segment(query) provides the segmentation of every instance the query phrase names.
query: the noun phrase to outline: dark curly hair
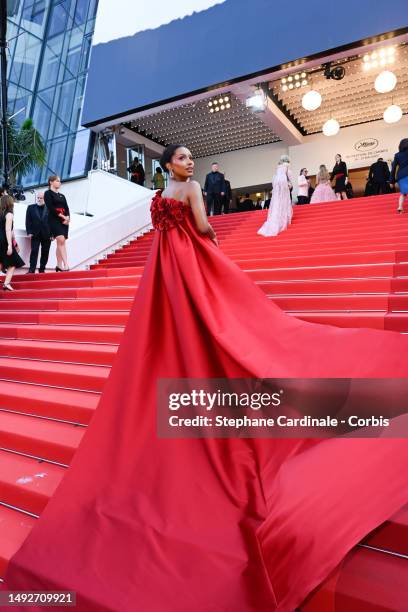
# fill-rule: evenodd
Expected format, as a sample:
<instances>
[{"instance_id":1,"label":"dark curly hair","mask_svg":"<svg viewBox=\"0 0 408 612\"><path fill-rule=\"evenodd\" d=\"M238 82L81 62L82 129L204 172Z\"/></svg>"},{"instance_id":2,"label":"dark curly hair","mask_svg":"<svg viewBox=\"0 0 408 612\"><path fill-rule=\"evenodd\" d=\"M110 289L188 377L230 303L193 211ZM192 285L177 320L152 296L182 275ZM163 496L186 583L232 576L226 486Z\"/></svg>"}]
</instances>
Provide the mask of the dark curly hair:
<instances>
[{"instance_id":1,"label":"dark curly hair","mask_svg":"<svg viewBox=\"0 0 408 612\"><path fill-rule=\"evenodd\" d=\"M185 147L185 145L181 144L169 144L165 149L160 159L160 165L167 174L169 171L166 166L167 163L170 163L173 156L176 150L179 148Z\"/></svg>"}]
</instances>

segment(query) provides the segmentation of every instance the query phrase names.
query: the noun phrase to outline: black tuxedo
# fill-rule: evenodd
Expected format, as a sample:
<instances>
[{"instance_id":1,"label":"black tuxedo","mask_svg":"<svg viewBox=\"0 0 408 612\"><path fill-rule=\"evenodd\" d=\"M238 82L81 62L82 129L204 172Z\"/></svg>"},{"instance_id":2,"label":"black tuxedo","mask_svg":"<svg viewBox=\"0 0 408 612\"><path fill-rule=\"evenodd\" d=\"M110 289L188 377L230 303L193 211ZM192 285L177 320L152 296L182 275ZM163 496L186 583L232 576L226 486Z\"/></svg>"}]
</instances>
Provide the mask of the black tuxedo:
<instances>
[{"instance_id":1,"label":"black tuxedo","mask_svg":"<svg viewBox=\"0 0 408 612\"><path fill-rule=\"evenodd\" d=\"M371 165L369 173L369 180L372 184L373 188L373 193L374 195L387 193L387 181L389 181L390 175L390 171L387 163L383 161L377 161Z\"/></svg>"},{"instance_id":2,"label":"black tuxedo","mask_svg":"<svg viewBox=\"0 0 408 612\"><path fill-rule=\"evenodd\" d=\"M44 271L48 260L50 245L51 243L50 230L48 218L48 210L46 206L40 206L36 204L32 204L27 207L26 218L26 230L28 235L32 235L31 242L30 264L29 271L34 273L37 263L39 250L41 245L40 271Z\"/></svg>"}]
</instances>

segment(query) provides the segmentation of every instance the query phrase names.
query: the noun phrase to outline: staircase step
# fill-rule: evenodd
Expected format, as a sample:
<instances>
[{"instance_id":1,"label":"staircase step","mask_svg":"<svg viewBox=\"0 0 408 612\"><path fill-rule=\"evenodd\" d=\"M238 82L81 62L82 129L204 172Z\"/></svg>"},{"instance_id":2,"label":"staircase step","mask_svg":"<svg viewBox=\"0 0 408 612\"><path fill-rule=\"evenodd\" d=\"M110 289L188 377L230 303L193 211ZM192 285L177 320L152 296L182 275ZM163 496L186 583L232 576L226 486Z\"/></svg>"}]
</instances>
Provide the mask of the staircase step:
<instances>
[{"instance_id":1,"label":"staircase step","mask_svg":"<svg viewBox=\"0 0 408 612\"><path fill-rule=\"evenodd\" d=\"M0 300L0 312L10 310L16 311L21 310L27 311L30 310L39 312L48 311L89 311L93 312L98 311L129 311L133 303L133 299L125 298L81 298L54 299L50 298L36 299L14 299Z\"/></svg>"},{"instance_id":2,"label":"staircase step","mask_svg":"<svg viewBox=\"0 0 408 612\"><path fill-rule=\"evenodd\" d=\"M53 361L111 366L117 351L117 346L114 345L92 344L69 342L59 342L13 339L9 340L0 338L0 357L18 357L28 359L36 359L48 361ZM46 363L43 368L47 368Z\"/></svg>"},{"instance_id":3,"label":"staircase step","mask_svg":"<svg viewBox=\"0 0 408 612\"><path fill-rule=\"evenodd\" d=\"M88 343L92 342L98 344L119 344L123 333L123 327L117 326L91 326L83 325L79 326L69 325L48 325L44 324L6 323L0 325L0 338L38 339L50 341L59 340L67 342L81 342Z\"/></svg>"},{"instance_id":4,"label":"staircase step","mask_svg":"<svg viewBox=\"0 0 408 612\"><path fill-rule=\"evenodd\" d=\"M80 443L85 432L85 427L41 418L6 412L0 410L0 448L37 457L46 460L68 465Z\"/></svg>"},{"instance_id":5,"label":"staircase step","mask_svg":"<svg viewBox=\"0 0 408 612\"><path fill-rule=\"evenodd\" d=\"M17 311L0 309L0 328L2 323L23 323L49 325L80 325L93 326L97 325L118 326L125 326L129 315L129 310L124 312L108 311L103 312L83 311L63 312L65 311L35 311L31 310L27 311Z\"/></svg>"},{"instance_id":6,"label":"staircase step","mask_svg":"<svg viewBox=\"0 0 408 612\"><path fill-rule=\"evenodd\" d=\"M90 391L101 392L109 375L110 367L92 365L72 364L48 361L46 362L38 360L13 358L7 357L0 357L0 381L6 380L27 383L33 383L39 385L43 385Z\"/></svg>"},{"instance_id":7,"label":"staircase step","mask_svg":"<svg viewBox=\"0 0 408 612\"><path fill-rule=\"evenodd\" d=\"M65 474L65 468L52 464L0 450L0 502L10 505L34 514L39 515L45 507Z\"/></svg>"},{"instance_id":8,"label":"staircase step","mask_svg":"<svg viewBox=\"0 0 408 612\"><path fill-rule=\"evenodd\" d=\"M99 401L100 394L95 392L85 392L81 391L16 382L2 381L0 385L0 410L40 416L47 418L66 421L72 423L86 425L90 422Z\"/></svg>"}]
</instances>

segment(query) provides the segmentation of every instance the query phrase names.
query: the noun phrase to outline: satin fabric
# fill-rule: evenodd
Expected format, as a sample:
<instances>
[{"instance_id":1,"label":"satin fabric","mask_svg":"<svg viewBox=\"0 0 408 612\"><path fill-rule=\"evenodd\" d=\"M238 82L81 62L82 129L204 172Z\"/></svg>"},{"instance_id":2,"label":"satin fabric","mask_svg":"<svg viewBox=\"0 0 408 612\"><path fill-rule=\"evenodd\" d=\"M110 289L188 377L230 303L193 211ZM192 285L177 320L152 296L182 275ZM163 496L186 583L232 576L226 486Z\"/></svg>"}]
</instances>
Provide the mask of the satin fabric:
<instances>
[{"instance_id":1,"label":"satin fabric","mask_svg":"<svg viewBox=\"0 0 408 612\"><path fill-rule=\"evenodd\" d=\"M162 377L407 377L408 365L405 359L408 338L391 332L345 329L306 323L285 315L207 237L198 233L189 209L172 229L157 231L121 346L95 416L65 478L25 543L11 561L6 577L6 589L77 591L78 612L114 611L179 612L249 612L291 612L331 573L357 541L408 502L408 444L402 439L265 440L249 439L158 439L156 433L156 381ZM173 201L157 197L164 213Z\"/></svg>"}]
</instances>

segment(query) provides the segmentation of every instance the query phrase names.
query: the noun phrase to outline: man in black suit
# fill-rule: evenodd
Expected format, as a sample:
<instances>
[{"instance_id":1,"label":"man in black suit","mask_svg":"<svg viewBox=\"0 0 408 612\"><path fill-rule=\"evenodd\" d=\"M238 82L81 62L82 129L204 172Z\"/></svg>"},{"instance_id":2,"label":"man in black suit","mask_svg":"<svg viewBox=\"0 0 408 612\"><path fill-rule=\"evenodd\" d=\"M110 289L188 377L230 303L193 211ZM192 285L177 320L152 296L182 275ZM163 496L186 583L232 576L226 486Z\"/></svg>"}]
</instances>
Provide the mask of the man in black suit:
<instances>
[{"instance_id":1,"label":"man in black suit","mask_svg":"<svg viewBox=\"0 0 408 612\"><path fill-rule=\"evenodd\" d=\"M226 190L224 175L218 171L218 163L213 162L211 172L207 174L204 187L204 194L206 197L207 209L207 213L209 216L213 215L218 215L221 213L221 209Z\"/></svg>"},{"instance_id":2,"label":"man in black suit","mask_svg":"<svg viewBox=\"0 0 408 612\"><path fill-rule=\"evenodd\" d=\"M245 198L242 202L241 200L238 207L239 212L245 212L255 210L255 207L252 200L250 199L250 195L248 192L246 195L245 193Z\"/></svg>"},{"instance_id":3,"label":"man in black suit","mask_svg":"<svg viewBox=\"0 0 408 612\"><path fill-rule=\"evenodd\" d=\"M27 234L31 239L31 248L29 273L34 273L36 268L40 245L41 247L41 252L39 273L44 273L48 260L51 241L50 230L48 222L48 211L44 201L44 193L40 192L37 195L37 204L28 205L26 215L26 228Z\"/></svg>"},{"instance_id":4,"label":"man in black suit","mask_svg":"<svg viewBox=\"0 0 408 612\"><path fill-rule=\"evenodd\" d=\"M373 195L383 194L387 193L387 183L390 177L390 171L387 163L382 158L378 158L377 162L373 163L370 167L368 181L372 184Z\"/></svg>"}]
</instances>

